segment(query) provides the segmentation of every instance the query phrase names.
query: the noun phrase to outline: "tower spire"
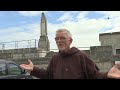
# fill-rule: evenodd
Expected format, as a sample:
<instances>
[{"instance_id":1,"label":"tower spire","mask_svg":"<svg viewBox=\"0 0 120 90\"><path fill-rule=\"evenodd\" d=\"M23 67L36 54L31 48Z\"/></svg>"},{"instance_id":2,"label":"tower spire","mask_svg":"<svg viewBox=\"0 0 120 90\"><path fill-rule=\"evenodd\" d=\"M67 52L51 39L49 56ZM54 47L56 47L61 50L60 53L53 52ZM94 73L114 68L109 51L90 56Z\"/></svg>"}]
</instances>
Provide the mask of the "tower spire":
<instances>
[{"instance_id":1,"label":"tower spire","mask_svg":"<svg viewBox=\"0 0 120 90\"><path fill-rule=\"evenodd\" d=\"M46 36L47 34L47 23L46 18L44 13L42 11L41 22L41 36Z\"/></svg>"},{"instance_id":2,"label":"tower spire","mask_svg":"<svg viewBox=\"0 0 120 90\"><path fill-rule=\"evenodd\" d=\"M49 40L47 34L47 20L44 13L42 11L41 18L41 35L39 40L38 45L39 50L45 51L49 51L50 49L50 45Z\"/></svg>"}]
</instances>

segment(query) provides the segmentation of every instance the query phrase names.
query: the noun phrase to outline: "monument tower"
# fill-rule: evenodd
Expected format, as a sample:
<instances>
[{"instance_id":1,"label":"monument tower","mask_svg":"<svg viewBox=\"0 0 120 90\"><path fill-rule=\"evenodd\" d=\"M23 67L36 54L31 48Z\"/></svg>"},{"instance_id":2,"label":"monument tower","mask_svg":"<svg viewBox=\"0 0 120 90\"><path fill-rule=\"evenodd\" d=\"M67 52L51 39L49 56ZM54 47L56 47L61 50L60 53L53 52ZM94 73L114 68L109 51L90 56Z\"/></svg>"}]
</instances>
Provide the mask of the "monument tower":
<instances>
[{"instance_id":1,"label":"monument tower","mask_svg":"<svg viewBox=\"0 0 120 90\"><path fill-rule=\"evenodd\" d=\"M40 22L41 26L40 24L41 28L41 33L40 31L41 35L38 43L38 47L40 51L50 51L50 45L47 34L47 21L44 13L42 13L41 20L41 24Z\"/></svg>"}]
</instances>

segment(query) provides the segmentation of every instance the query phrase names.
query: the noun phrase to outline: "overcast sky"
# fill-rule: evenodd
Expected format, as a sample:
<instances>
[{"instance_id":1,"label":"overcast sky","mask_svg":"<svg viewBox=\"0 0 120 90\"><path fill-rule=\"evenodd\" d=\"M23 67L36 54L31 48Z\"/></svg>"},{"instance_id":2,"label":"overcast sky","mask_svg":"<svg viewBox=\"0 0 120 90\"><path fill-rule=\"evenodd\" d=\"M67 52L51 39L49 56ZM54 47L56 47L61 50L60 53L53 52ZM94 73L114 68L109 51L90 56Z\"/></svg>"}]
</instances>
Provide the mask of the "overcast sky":
<instances>
[{"instance_id":1,"label":"overcast sky","mask_svg":"<svg viewBox=\"0 0 120 90\"><path fill-rule=\"evenodd\" d=\"M44 12L47 19L47 26L48 36L50 43L50 49L57 49L57 47L55 41L54 42L55 32L56 30L61 28L65 28L69 30L72 34L73 40L73 42L71 46L82 47L99 46L100 44L99 39L99 35L100 33L113 32L119 32L120 30L120 12L118 11L0 11L0 42L9 42L14 41L29 40L36 39L37 41L40 37L40 26L41 12ZM24 43L28 43L26 45L29 43L27 41ZM19 43L19 46L22 46L22 44L20 45ZM12 43L8 43L6 44L10 44ZM33 41L34 43L34 40ZM6 46L7 48L7 45Z\"/></svg>"}]
</instances>

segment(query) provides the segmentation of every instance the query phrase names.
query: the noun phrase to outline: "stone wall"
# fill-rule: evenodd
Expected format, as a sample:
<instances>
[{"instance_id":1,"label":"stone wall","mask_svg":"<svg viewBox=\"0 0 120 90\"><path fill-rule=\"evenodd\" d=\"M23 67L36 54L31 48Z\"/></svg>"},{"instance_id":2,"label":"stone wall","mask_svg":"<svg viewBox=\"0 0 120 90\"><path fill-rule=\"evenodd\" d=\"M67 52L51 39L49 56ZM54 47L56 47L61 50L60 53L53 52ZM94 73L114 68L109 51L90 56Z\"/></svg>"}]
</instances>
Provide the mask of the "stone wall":
<instances>
[{"instance_id":1,"label":"stone wall","mask_svg":"<svg viewBox=\"0 0 120 90\"><path fill-rule=\"evenodd\" d=\"M112 61L113 57L112 46L92 46L94 47L90 47L90 57L93 61L97 62L106 61Z\"/></svg>"},{"instance_id":2,"label":"stone wall","mask_svg":"<svg viewBox=\"0 0 120 90\"><path fill-rule=\"evenodd\" d=\"M40 51L36 48L24 48L20 49L16 49L4 50L2 50L4 51L0 50L0 58L3 59L13 59L17 60L22 59L26 59L31 58L32 59L46 56L47 52L42 52Z\"/></svg>"},{"instance_id":3,"label":"stone wall","mask_svg":"<svg viewBox=\"0 0 120 90\"><path fill-rule=\"evenodd\" d=\"M112 46L94 46L90 47L90 50L85 51L87 50L83 50L83 51L92 61L93 59L93 63L94 61L98 67L99 68L101 72L106 72L115 65L115 60L118 60L120 57L120 55L118 56L119 55L115 56L113 54L113 50Z\"/></svg>"},{"instance_id":4,"label":"stone wall","mask_svg":"<svg viewBox=\"0 0 120 90\"><path fill-rule=\"evenodd\" d=\"M116 55L116 49L120 49L120 32L115 32L111 33L107 33L99 34L99 41L101 42L101 46L106 46L111 45L112 47L113 55Z\"/></svg>"},{"instance_id":5,"label":"stone wall","mask_svg":"<svg viewBox=\"0 0 120 90\"><path fill-rule=\"evenodd\" d=\"M10 50L0 51L0 58L14 61L18 64L27 63L29 62L26 60L31 59L34 64L35 65L40 67L41 68L45 68L47 67L49 62L51 59L51 58L56 52L51 51L47 53L47 55L43 58L44 57L40 57L40 51L39 53L38 49L34 48L28 49L30 48L26 48L24 49L20 49ZM114 61L117 60L119 60L120 56L116 55L118 56L113 55L112 48L112 46L94 46L89 48L91 49L89 50L82 50L82 52L84 52L87 56L93 60L93 62L95 62L100 69L100 71L104 71L103 72L107 71L114 65Z\"/></svg>"},{"instance_id":6,"label":"stone wall","mask_svg":"<svg viewBox=\"0 0 120 90\"><path fill-rule=\"evenodd\" d=\"M12 49L4 50L0 50L0 54L3 53L13 53L17 54L24 53L36 53L37 52L37 48L22 48L18 49Z\"/></svg>"},{"instance_id":7,"label":"stone wall","mask_svg":"<svg viewBox=\"0 0 120 90\"><path fill-rule=\"evenodd\" d=\"M111 45L115 44L113 45L120 44L120 32L114 32L112 33L107 33L99 34L99 41L101 42L101 46L110 45Z\"/></svg>"}]
</instances>

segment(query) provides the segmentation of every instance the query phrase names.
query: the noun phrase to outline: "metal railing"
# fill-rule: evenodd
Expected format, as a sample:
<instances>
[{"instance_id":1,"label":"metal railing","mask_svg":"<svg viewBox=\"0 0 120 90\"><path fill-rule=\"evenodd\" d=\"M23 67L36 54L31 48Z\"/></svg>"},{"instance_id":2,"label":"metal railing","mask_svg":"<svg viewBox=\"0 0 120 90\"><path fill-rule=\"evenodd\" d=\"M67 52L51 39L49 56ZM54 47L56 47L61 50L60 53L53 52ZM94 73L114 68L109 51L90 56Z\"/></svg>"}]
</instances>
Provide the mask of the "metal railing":
<instances>
[{"instance_id":1,"label":"metal railing","mask_svg":"<svg viewBox=\"0 0 120 90\"><path fill-rule=\"evenodd\" d=\"M0 50L13 49L26 48L37 48L38 46L37 47L38 41L39 40L33 39L29 40L25 40L17 41L3 42L0 43Z\"/></svg>"},{"instance_id":2,"label":"metal railing","mask_svg":"<svg viewBox=\"0 0 120 90\"><path fill-rule=\"evenodd\" d=\"M3 50L14 49L27 48L38 48L38 40L34 39L30 39L32 40L26 40L16 41L4 42L0 42L0 50L5 51ZM89 47L77 47L78 49L83 50L88 50L91 48ZM50 49L50 51L58 52L58 49L52 49L54 48Z\"/></svg>"}]
</instances>

